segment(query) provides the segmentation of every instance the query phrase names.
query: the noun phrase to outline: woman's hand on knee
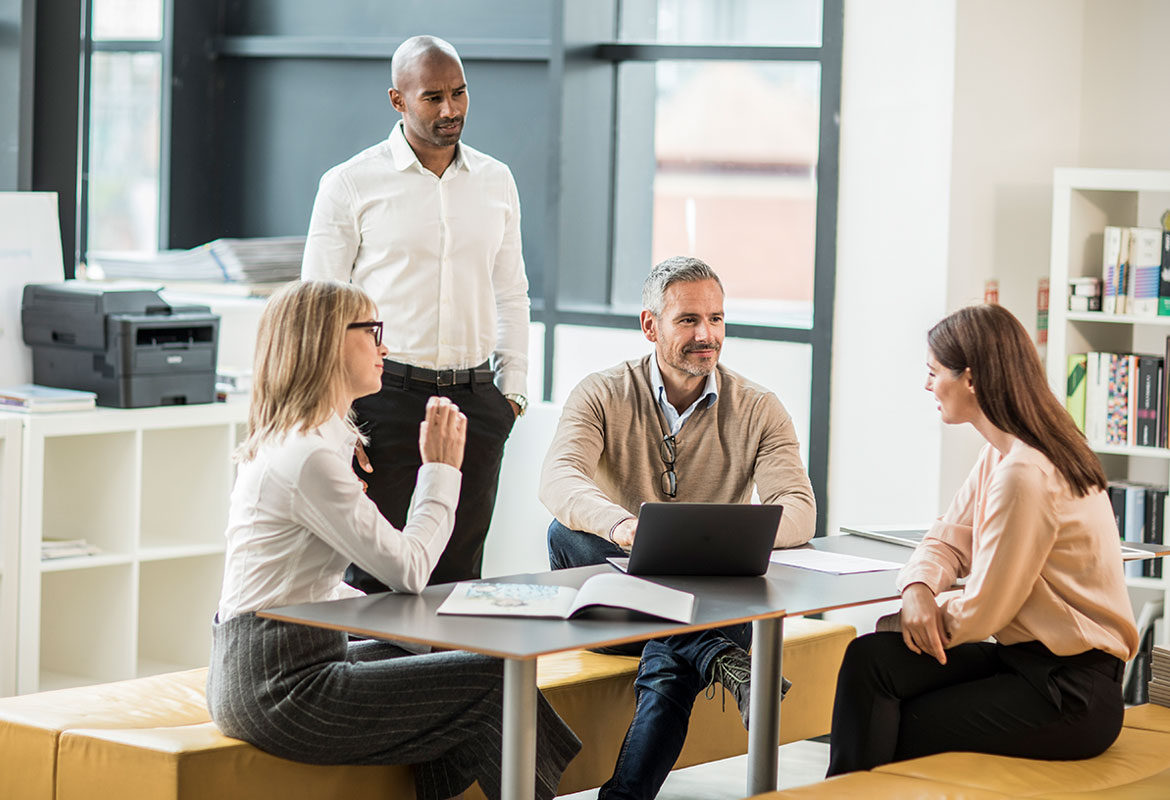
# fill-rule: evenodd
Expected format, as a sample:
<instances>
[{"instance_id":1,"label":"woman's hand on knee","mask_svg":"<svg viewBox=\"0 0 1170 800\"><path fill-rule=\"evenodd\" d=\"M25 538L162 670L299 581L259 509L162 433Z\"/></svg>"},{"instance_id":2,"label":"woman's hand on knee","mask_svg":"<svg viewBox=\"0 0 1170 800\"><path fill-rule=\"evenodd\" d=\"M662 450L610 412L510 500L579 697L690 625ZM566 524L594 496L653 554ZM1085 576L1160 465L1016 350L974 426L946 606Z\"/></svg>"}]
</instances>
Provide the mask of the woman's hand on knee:
<instances>
[{"instance_id":1,"label":"woman's hand on knee","mask_svg":"<svg viewBox=\"0 0 1170 800\"><path fill-rule=\"evenodd\" d=\"M902 594L901 628L904 641L907 647L915 653L925 653L933 657L942 665L946 664L946 646L949 642L949 634L946 630L944 615L929 587L921 583L914 583L906 587Z\"/></svg>"},{"instance_id":2,"label":"woman's hand on knee","mask_svg":"<svg viewBox=\"0 0 1170 800\"><path fill-rule=\"evenodd\" d=\"M419 447L423 463L444 463L459 469L463 459L467 425L467 418L449 398L441 397L431 397L427 402L425 419L420 423Z\"/></svg>"}]
</instances>

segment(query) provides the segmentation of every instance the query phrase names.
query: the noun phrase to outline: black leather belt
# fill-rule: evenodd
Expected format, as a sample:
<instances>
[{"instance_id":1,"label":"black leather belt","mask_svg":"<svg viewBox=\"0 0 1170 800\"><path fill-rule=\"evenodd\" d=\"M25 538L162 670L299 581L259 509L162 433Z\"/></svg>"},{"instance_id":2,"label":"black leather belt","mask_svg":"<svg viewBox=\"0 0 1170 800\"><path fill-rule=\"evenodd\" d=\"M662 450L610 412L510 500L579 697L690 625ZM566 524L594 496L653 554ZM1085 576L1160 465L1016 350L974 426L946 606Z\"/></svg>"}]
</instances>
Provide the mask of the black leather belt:
<instances>
[{"instance_id":1,"label":"black leather belt","mask_svg":"<svg viewBox=\"0 0 1170 800\"><path fill-rule=\"evenodd\" d=\"M495 376L487 361L475 368L435 370L406 364L384 359L384 373L402 378L435 385L440 387L486 383L493 382Z\"/></svg>"}]
</instances>

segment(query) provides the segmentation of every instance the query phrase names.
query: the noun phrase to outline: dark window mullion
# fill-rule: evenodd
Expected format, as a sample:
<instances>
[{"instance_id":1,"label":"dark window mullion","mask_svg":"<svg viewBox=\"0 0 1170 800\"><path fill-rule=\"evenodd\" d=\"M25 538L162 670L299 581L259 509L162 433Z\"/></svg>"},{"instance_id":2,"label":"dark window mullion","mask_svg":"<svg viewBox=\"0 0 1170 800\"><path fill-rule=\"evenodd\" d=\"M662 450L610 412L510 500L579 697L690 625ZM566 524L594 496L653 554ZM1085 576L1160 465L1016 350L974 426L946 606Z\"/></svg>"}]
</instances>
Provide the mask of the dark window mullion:
<instances>
[{"instance_id":1,"label":"dark window mullion","mask_svg":"<svg viewBox=\"0 0 1170 800\"><path fill-rule=\"evenodd\" d=\"M705 60L731 61L736 60L820 62L824 55L822 47L777 46L755 45L670 44L624 42L599 44L595 52L595 58L617 62L628 61L688 60L696 61Z\"/></svg>"}]
</instances>

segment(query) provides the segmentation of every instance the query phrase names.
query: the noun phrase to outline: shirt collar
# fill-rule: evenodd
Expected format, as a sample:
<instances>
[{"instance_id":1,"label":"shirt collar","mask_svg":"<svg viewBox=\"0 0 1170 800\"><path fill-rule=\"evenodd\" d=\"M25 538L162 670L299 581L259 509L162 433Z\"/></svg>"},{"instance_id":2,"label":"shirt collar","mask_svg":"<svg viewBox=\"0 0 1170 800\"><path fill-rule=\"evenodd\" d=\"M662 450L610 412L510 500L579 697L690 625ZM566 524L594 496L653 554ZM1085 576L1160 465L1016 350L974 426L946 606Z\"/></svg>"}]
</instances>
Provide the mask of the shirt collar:
<instances>
[{"instance_id":1,"label":"shirt collar","mask_svg":"<svg viewBox=\"0 0 1170 800\"><path fill-rule=\"evenodd\" d=\"M352 455L357 439L353 431L340 416L333 414L322 424L316 430L328 446L345 456Z\"/></svg>"},{"instance_id":2,"label":"shirt collar","mask_svg":"<svg viewBox=\"0 0 1170 800\"><path fill-rule=\"evenodd\" d=\"M390 152L395 169L401 172L416 164L419 170L425 170L406 138L404 132L404 122L400 119L394 126L388 138ZM461 143L456 146L455 159L448 168L470 172L471 166L466 156L466 149Z\"/></svg>"},{"instance_id":3,"label":"shirt collar","mask_svg":"<svg viewBox=\"0 0 1170 800\"><path fill-rule=\"evenodd\" d=\"M657 361L656 352L650 354L650 378L655 398L660 404L669 402L666 398L664 382ZM708 407L714 403L718 397L716 374L716 369L712 369L708 376L703 392L696 404L700 401L706 399Z\"/></svg>"}]
</instances>

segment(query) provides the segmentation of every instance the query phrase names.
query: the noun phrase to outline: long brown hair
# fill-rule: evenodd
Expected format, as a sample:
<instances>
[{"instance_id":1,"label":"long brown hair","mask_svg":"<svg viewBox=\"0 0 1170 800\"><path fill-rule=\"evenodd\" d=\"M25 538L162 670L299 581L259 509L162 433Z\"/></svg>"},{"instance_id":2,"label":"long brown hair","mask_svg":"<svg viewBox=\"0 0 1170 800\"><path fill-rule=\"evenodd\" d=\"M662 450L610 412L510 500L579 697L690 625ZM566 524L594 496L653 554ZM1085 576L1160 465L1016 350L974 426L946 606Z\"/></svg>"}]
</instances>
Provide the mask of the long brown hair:
<instances>
[{"instance_id":1,"label":"long brown hair","mask_svg":"<svg viewBox=\"0 0 1170 800\"><path fill-rule=\"evenodd\" d=\"M248 424L248 437L235 454L239 461L250 461L264 442L294 430L307 431L327 421L334 413L344 380L343 351L347 325L372 312L376 305L363 291L351 285L335 281L305 281L291 284L276 292L268 301L261 315L255 351L253 385ZM353 426L351 417L346 423Z\"/></svg>"},{"instance_id":2,"label":"long brown hair","mask_svg":"<svg viewBox=\"0 0 1170 800\"><path fill-rule=\"evenodd\" d=\"M1089 447L1085 438L1049 387L1037 352L1023 326L1009 311L998 305L973 305L956 311L935 325L928 333L928 346L935 359L957 376L970 368L977 404L992 424L1045 454L1067 481L1076 496L1084 496L1095 488L1106 489L1107 480L1099 460Z\"/></svg>"}]
</instances>

